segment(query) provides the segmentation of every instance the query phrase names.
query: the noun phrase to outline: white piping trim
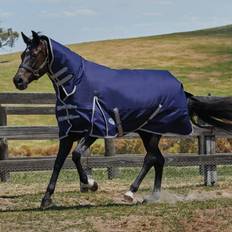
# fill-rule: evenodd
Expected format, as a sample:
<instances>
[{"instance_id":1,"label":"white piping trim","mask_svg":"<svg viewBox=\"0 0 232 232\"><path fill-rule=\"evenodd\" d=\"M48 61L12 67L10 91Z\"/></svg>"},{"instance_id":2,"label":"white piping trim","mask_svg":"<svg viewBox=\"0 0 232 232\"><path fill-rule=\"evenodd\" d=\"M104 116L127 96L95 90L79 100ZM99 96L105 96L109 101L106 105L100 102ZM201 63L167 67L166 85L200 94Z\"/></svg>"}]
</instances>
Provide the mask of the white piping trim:
<instances>
[{"instance_id":1,"label":"white piping trim","mask_svg":"<svg viewBox=\"0 0 232 232\"><path fill-rule=\"evenodd\" d=\"M90 135L93 135L93 122L95 109L96 105L95 100L96 97L94 95L93 102L92 112L91 123L91 128Z\"/></svg>"},{"instance_id":2,"label":"white piping trim","mask_svg":"<svg viewBox=\"0 0 232 232\"><path fill-rule=\"evenodd\" d=\"M156 109L145 122L141 125L135 130L134 131L138 130L143 127L159 113L162 107L162 106L160 103L159 105Z\"/></svg>"},{"instance_id":3,"label":"white piping trim","mask_svg":"<svg viewBox=\"0 0 232 232\"><path fill-rule=\"evenodd\" d=\"M166 133L160 133L145 129L142 128L137 131L142 131L150 133L160 135L164 135L166 134L177 135L175 136L179 135L183 135L181 136L186 135L190 135L192 132L188 134L173 133L168 132Z\"/></svg>"},{"instance_id":4,"label":"white piping trim","mask_svg":"<svg viewBox=\"0 0 232 232\"><path fill-rule=\"evenodd\" d=\"M106 132L106 136L108 136L108 125L104 112L101 107L98 101L98 99L96 96L96 102L103 116L105 123Z\"/></svg>"},{"instance_id":5,"label":"white piping trim","mask_svg":"<svg viewBox=\"0 0 232 232\"><path fill-rule=\"evenodd\" d=\"M49 65L49 70L51 74L52 75L48 75L50 76L55 74L52 72L52 65L54 61L54 56L52 46L51 40L52 39L48 38L50 52L51 54L51 61ZM71 125L70 120L67 120L68 124L69 124L69 128L66 131L65 135L60 137L59 136L59 140L60 140L68 136L69 132L72 127L72 123ZM60 94L59 89L58 87L57 90L58 94L56 95L59 100L59 101L65 105L66 105L64 101L60 98ZM67 109L66 110L67 115L68 117L69 113ZM75 90L71 92L73 92L77 91L76 90L75 85L74 89Z\"/></svg>"},{"instance_id":6,"label":"white piping trim","mask_svg":"<svg viewBox=\"0 0 232 232\"><path fill-rule=\"evenodd\" d=\"M91 122L91 128L90 133L89 135L93 137L102 138L113 138L117 137L118 133L117 133L113 136L109 136L108 131L109 131L107 121L104 113L101 107L99 102L98 101L98 97L96 96L94 96L93 101L92 113ZM96 109L96 104L97 104L103 116L105 122L106 132L106 136L101 136L93 134L93 130L94 122L93 124L94 119L95 107Z\"/></svg>"},{"instance_id":7,"label":"white piping trim","mask_svg":"<svg viewBox=\"0 0 232 232\"><path fill-rule=\"evenodd\" d=\"M48 38L49 45L51 56L51 61L49 65L49 68L52 75L54 75L52 71L52 65L54 61L54 57L52 45L51 40L52 39Z\"/></svg>"},{"instance_id":8,"label":"white piping trim","mask_svg":"<svg viewBox=\"0 0 232 232\"><path fill-rule=\"evenodd\" d=\"M101 136L93 134L88 134L92 137L99 138L110 138L108 139L113 138L114 138L118 137L118 133L117 133L113 136L108 136L110 135L106 136Z\"/></svg>"},{"instance_id":9,"label":"white piping trim","mask_svg":"<svg viewBox=\"0 0 232 232\"><path fill-rule=\"evenodd\" d=\"M152 131L145 129L142 128L137 131L142 131L154 134L161 135L166 134L164 133L160 133ZM128 133L129 133L129 132L128 131Z\"/></svg>"},{"instance_id":10,"label":"white piping trim","mask_svg":"<svg viewBox=\"0 0 232 232\"><path fill-rule=\"evenodd\" d=\"M62 88L66 95L66 98L65 96L64 101L70 96L75 93L76 89L76 84L74 87L71 93L68 94L64 87L64 86L61 85Z\"/></svg>"},{"instance_id":11,"label":"white piping trim","mask_svg":"<svg viewBox=\"0 0 232 232\"><path fill-rule=\"evenodd\" d=\"M59 137L59 140L61 140L69 136L67 135L69 134L65 134L64 136Z\"/></svg>"}]
</instances>

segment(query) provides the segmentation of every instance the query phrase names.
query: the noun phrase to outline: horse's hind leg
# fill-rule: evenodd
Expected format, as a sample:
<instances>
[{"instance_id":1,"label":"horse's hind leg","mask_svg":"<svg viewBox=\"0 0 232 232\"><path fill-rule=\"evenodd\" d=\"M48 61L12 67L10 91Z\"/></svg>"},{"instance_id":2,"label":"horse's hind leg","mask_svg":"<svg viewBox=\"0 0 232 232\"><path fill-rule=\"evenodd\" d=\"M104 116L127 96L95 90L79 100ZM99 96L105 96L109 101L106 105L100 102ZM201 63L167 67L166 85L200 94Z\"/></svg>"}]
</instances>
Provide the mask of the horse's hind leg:
<instances>
[{"instance_id":1,"label":"horse's hind leg","mask_svg":"<svg viewBox=\"0 0 232 232\"><path fill-rule=\"evenodd\" d=\"M159 198L160 194L161 185L163 168L164 164L164 158L161 153L158 147L158 146L161 136L143 132L144 133L140 133L140 137L141 137L145 148L147 152L146 157L145 155L143 166L139 174L131 186L130 189L124 196L127 200L133 201L134 197L134 193L137 192L138 189L142 181L152 166L154 166L155 170L155 176L154 187L152 197L153 200ZM144 200L147 201L151 201L148 198Z\"/></svg>"},{"instance_id":2,"label":"horse's hind leg","mask_svg":"<svg viewBox=\"0 0 232 232\"><path fill-rule=\"evenodd\" d=\"M158 147L155 154L156 155L156 159L154 163L155 173L154 187L153 188L152 194L144 198L144 203L146 202L151 203L156 201L159 200L160 196L161 187L162 179L163 170L164 162L164 158L162 154L159 149Z\"/></svg>"}]
</instances>

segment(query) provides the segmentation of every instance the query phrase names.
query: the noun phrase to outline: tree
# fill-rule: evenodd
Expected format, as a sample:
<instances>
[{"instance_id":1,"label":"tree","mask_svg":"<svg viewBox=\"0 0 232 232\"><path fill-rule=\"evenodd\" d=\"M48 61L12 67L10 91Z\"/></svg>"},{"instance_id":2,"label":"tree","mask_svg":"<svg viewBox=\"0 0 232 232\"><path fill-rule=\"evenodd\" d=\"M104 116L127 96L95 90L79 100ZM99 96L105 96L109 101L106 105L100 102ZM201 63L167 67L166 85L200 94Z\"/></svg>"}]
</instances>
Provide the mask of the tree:
<instances>
[{"instance_id":1,"label":"tree","mask_svg":"<svg viewBox=\"0 0 232 232\"><path fill-rule=\"evenodd\" d=\"M14 47L13 46L14 44L16 39L18 38L19 34L15 31L11 30L13 29L11 28L6 29L6 30L0 27L0 48L4 46Z\"/></svg>"}]
</instances>

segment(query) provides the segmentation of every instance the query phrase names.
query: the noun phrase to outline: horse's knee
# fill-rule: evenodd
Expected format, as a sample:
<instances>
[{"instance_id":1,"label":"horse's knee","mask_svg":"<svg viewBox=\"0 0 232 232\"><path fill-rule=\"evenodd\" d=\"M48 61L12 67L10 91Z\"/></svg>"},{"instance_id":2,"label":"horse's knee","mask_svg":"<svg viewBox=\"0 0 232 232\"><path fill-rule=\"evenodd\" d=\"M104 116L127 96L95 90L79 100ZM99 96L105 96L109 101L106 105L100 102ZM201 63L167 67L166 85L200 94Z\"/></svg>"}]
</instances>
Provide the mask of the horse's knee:
<instances>
[{"instance_id":1,"label":"horse's knee","mask_svg":"<svg viewBox=\"0 0 232 232\"><path fill-rule=\"evenodd\" d=\"M161 153L157 158L156 163L157 165L158 163L158 165L163 167L165 163L165 159Z\"/></svg>"},{"instance_id":2,"label":"horse's knee","mask_svg":"<svg viewBox=\"0 0 232 232\"><path fill-rule=\"evenodd\" d=\"M144 161L144 165L147 166L153 166L156 161L156 157L151 153L149 153L145 156Z\"/></svg>"},{"instance_id":3,"label":"horse's knee","mask_svg":"<svg viewBox=\"0 0 232 232\"><path fill-rule=\"evenodd\" d=\"M157 166L163 167L165 163L165 159L161 152L160 151L158 147L153 153L154 155L153 154L154 165L159 165Z\"/></svg>"},{"instance_id":4,"label":"horse's knee","mask_svg":"<svg viewBox=\"0 0 232 232\"><path fill-rule=\"evenodd\" d=\"M75 151L73 151L72 154L72 161L75 163L80 162L81 154L79 152Z\"/></svg>"}]
</instances>

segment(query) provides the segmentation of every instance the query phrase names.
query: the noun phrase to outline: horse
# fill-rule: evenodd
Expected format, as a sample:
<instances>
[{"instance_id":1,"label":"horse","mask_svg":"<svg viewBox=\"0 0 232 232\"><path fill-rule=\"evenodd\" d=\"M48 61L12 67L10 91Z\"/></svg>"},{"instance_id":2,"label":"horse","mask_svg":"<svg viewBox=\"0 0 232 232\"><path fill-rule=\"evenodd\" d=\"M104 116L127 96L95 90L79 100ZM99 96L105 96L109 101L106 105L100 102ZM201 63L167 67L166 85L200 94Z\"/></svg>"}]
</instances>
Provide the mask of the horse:
<instances>
[{"instance_id":1,"label":"horse","mask_svg":"<svg viewBox=\"0 0 232 232\"><path fill-rule=\"evenodd\" d=\"M51 177L41 203L41 208L45 209L52 205L52 199L59 173L66 158L71 151L74 142L78 141L77 145L72 152L72 159L75 164L80 180L80 191L97 191L98 185L94 179L87 175L81 164L81 155L94 143L97 138L110 138L119 137L131 132L137 133L142 140L146 153L141 170L124 196L126 200L133 201L141 183L150 169L154 167L155 173L153 190L149 197L144 197L144 202L153 202L159 199L161 190L162 177L165 160L159 148L159 143L163 133L172 133L186 135L192 133L192 123L201 126L196 120L196 116L208 124L232 132L232 97L216 98L194 96L184 90L182 84L167 70L117 69L112 69L85 59L59 43L32 30L32 37L27 37L22 31L22 38L26 45L26 49L21 53L21 62L15 75L13 81L17 89L22 90L26 89L30 83L47 73L51 80L56 94L56 114L59 130L59 148Z\"/></svg>"}]
</instances>

